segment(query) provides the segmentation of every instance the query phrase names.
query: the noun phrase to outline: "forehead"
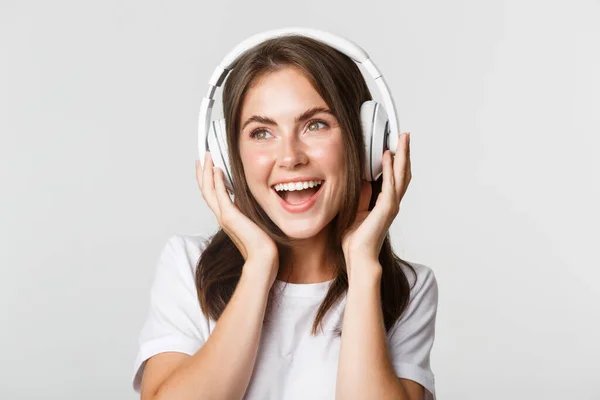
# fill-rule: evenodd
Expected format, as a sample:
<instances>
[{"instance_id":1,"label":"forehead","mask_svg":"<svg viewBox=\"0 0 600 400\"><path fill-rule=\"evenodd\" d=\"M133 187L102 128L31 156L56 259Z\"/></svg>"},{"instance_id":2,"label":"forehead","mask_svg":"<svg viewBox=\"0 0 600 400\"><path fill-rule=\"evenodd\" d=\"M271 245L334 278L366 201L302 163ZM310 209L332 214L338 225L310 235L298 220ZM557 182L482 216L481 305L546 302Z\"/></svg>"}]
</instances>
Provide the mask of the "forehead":
<instances>
[{"instance_id":1,"label":"forehead","mask_svg":"<svg viewBox=\"0 0 600 400\"><path fill-rule=\"evenodd\" d=\"M311 83L301 71L296 68L291 67L287 67L277 71L265 73L256 80L246 94L242 104L241 115L241 120L243 121L252 115L259 114L271 117L275 119L279 118L294 117L309 108L317 106L327 107L326 103L314 88Z\"/></svg>"}]
</instances>

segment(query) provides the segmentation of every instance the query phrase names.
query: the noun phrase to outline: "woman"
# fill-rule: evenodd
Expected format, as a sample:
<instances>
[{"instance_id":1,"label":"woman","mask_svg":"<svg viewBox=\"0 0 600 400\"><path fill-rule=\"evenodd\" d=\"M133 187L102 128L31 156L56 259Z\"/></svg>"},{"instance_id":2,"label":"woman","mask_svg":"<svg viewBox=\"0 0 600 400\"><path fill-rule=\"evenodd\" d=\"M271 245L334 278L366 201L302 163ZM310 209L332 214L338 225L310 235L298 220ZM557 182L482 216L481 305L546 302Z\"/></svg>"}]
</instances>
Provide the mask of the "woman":
<instances>
[{"instance_id":1,"label":"woman","mask_svg":"<svg viewBox=\"0 0 600 400\"><path fill-rule=\"evenodd\" d=\"M360 104L372 98L360 70L350 58L325 44L306 37L290 36L267 40L242 55L224 85L223 108L227 123L227 138L233 175L235 205L226 192L223 171L214 167L208 152L202 169L196 161L197 180L203 196L222 228L209 241L199 236L173 236L160 256L152 291L150 311L140 337L140 349L135 364L134 388L146 399L434 399L434 379L429 360L433 340L437 302L437 283L430 268L401 260L393 253L387 233L411 178L408 134L401 135L395 157L387 150L383 156L383 175L373 184L363 180L364 154L359 115Z\"/></svg>"}]
</instances>

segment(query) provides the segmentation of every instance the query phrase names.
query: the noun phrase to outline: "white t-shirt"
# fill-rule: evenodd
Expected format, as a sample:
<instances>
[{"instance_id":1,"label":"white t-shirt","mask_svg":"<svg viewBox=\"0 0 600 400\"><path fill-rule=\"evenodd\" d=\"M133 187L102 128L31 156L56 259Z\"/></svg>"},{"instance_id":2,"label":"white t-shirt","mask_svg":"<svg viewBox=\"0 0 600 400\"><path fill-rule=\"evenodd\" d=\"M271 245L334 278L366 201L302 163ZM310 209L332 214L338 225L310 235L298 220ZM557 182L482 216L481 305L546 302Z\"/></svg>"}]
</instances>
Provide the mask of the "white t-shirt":
<instances>
[{"instance_id":1,"label":"white t-shirt","mask_svg":"<svg viewBox=\"0 0 600 400\"><path fill-rule=\"evenodd\" d=\"M334 331L342 323L345 301L345 295L325 316L322 333L315 337L310 332L315 315L332 281L312 284L294 284L275 280L272 305L262 330L258 353L252 376L244 400L334 399L338 359L341 339ZM139 337L139 347L133 370L133 388L138 393L146 360L158 353L172 351L193 355L202 347L215 327L215 322L206 318L200 308L195 285L195 272L198 259L206 244L206 239L198 235L175 235L168 240L159 258L151 291L148 315ZM436 279L431 269L421 264L411 263L417 272L417 283L412 290L408 307L387 335L392 364L398 376L416 381L425 388L425 400L435 399L434 377L430 365L430 353L434 339L438 294ZM415 275L402 265L412 287Z\"/></svg>"}]
</instances>

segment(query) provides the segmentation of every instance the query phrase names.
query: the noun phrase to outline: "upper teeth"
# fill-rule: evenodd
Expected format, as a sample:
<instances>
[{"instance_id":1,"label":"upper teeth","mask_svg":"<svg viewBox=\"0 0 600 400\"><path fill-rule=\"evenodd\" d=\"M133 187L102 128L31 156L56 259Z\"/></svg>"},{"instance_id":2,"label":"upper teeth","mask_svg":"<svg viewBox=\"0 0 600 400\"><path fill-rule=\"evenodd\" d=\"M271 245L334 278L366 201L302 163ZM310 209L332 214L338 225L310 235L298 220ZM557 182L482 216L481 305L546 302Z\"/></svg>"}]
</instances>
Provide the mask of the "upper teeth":
<instances>
[{"instance_id":1,"label":"upper teeth","mask_svg":"<svg viewBox=\"0 0 600 400\"><path fill-rule=\"evenodd\" d=\"M276 191L290 191L301 190L314 187L319 185L323 182L319 180L317 181L311 181L297 182L283 183L275 185L274 187Z\"/></svg>"}]
</instances>

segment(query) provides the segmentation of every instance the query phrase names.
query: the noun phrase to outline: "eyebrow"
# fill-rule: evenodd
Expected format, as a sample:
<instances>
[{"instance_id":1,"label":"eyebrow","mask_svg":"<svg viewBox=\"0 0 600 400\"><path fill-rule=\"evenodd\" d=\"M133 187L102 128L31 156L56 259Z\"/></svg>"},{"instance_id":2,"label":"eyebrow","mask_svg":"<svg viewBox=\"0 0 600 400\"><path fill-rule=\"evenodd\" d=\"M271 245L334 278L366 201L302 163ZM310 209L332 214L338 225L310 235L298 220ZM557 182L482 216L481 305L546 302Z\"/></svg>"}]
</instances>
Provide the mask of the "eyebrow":
<instances>
[{"instance_id":1,"label":"eyebrow","mask_svg":"<svg viewBox=\"0 0 600 400\"><path fill-rule=\"evenodd\" d=\"M295 123L297 124L310 118L316 114L321 113L326 113L332 116L334 116L332 112L328 109L323 107L314 107L309 109L303 113L295 119ZM277 123L271 118L259 115L253 115L245 121L242 127L243 131L249 123L253 122L257 122L262 124L273 125L277 126Z\"/></svg>"}]
</instances>

